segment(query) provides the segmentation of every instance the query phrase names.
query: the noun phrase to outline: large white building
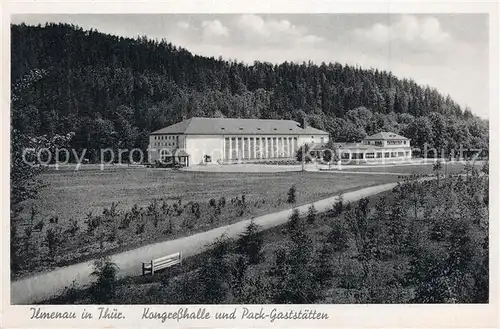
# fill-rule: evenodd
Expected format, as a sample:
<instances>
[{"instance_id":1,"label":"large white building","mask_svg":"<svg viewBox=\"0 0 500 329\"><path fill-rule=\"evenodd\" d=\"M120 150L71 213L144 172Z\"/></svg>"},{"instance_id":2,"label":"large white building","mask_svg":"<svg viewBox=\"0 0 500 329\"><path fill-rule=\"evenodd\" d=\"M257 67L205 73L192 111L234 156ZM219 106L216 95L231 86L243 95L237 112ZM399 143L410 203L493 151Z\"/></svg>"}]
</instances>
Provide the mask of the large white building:
<instances>
[{"instance_id":1,"label":"large white building","mask_svg":"<svg viewBox=\"0 0 500 329\"><path fill-rule=\"evenodd\" d=\"M328 142L329 136L327 132L290 120L245 119L225 118L209 118L193 117L151 133L149 137L149 162L153 163L157 161L170 162L174 161L187 166L206 163L218 163L255 162L265 159L289 159L294 158L299 147L305 144L324 144Z\"/></svg>"}]
</instances>

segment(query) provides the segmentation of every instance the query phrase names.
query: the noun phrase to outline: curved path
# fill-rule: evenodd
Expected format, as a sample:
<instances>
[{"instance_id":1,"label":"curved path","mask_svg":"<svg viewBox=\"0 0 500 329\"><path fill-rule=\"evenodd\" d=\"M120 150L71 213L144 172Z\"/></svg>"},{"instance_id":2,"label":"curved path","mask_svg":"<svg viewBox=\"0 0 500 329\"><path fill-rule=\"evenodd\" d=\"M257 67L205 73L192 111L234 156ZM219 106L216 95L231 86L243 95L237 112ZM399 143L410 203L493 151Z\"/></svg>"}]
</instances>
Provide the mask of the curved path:
<instances>
[{"instance_id":1,"label":"curved path","mask_svg":"<svg viewBox=\"0 0 500 329\"><path fill-rule=\"evenodd\" d=\"M184 257L189 257L202 251L206 245L225 233L230 237L235 237L242 232L249 223L251 219L220 227L204 232L168 241L153 244L113 255L112 260L119 268L119 277L141 275L141 263L172 253L182 252ZM11 282L11 304L27 304L40 302L48 299L58 294L61 290L75 282L80 287L90 284L93 260L81 263L59 268L49 272L39 274ZM253 218L255 223L266 229L286 223L293 209L289 209ZM343 195L344 201L356 201L361 198L371 196L392 189L397 183L388 183L348 192ZM317 210L321 212L331 209L333 203L338 200L338 196L333 196L313 203ZM310 203L296 208L302 213L306 213Z\"/></svg>"}]
</instances>

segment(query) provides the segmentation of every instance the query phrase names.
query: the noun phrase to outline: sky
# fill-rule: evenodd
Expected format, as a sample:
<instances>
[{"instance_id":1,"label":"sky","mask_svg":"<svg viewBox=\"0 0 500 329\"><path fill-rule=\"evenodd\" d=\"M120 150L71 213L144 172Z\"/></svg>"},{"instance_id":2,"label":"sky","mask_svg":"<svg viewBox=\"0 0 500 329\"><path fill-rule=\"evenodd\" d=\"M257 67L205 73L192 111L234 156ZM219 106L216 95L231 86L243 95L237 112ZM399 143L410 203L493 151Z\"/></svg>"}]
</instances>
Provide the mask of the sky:
<instances>
[{"instance_id":1,"label":"sky","mask_svg":"<svg viewBox=\"0 0 500 329\"><path fill-rule=\"evenodd\" d=\"M274 63L311 61L318 64L332 62L390 71L399 78L410 78L423 85L429 85L445 95L449 94L462 107L468 106L472 112L483 118L489 118L489 94L488 81L489 51L488 14L286 14L96 14L67 14L61 15L31 14L27 15L12 15L11 23L42 24L49 22L62 22L78 25L85 29L93 28L106 33L129 37L146 36L153 39L165 39L196 54L236 60L251 64L255 61L265 61Z\"/></svg>"}]
</instances>

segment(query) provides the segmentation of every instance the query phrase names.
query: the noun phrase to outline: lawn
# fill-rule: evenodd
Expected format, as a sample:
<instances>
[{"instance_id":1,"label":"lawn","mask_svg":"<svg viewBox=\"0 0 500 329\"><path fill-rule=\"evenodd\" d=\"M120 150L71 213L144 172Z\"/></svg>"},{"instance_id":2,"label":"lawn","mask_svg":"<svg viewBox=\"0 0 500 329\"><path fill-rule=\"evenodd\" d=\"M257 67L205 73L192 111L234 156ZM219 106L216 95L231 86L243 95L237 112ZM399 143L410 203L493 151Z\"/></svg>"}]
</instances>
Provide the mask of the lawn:
<instances>
[{"instance_id":1,"label":"lawn","mask_svg":"<svg viewBox=\"0 0 500 329\"><path fill-rule=\"evenodd\" d=\"M351 168L347 165L342 166L342 170L346 171L367 172L378 172L382 173L386 172L391 173L395 173L424 174L430 174L434 173L433 168L433 163L427 163L429 164L410 165L370 167L368 166L361 168ZM465 162L455 162L446 164L446 172L449 174L454 174L463 173ZM480 170L485 162L481 161L477 161L474 166L476 169ZM440 170L443 175L445 172L445 165L443 162L443 168Z\"/></svg>"},{"instance_id":2,"label":"lawn","mask_svg":"<svg viewBox=\"0 0 500 329\"><path fill-rule=\"evenodd\" d=\"M105 254L113 253L159 241L173 239L256 216L292 207L287 201L287 192L292 185L296 185L296 205L308 203L345 191L389 182L397 180L397 176L310 172L258 173L225 173L179 172L164 170L137 168L109 168L102 171L97 169L75 170L49 170L40 176L48 185L40 190L39 199L27 202L21 221L16 221L18 261L23 266L15 273L16 277L55 267L73 263ZM49 229L56 233L55 246L51 252L48 243ZM26 228L33 227L42 222L41 229L33 230L30 237L26 237ZM32 205L36 211L35 219L30 220L30 212ZM56 223L52 220L56 215L58 219ZM112 210L113 203L118 206ZM95 224L92 228L89 221Z\"/></svg>"},{"instance_id":3,"label":"lawn","mask_svg":"<svg viewBox=\"0 0 500 329\"><path fill-rule=\"evenodd\" d=\"M397 178L385 176L366 176L355 174L304 172L266 173L231 173L177 172L165 170L120 168L116 169L74 171L70 170L60 171L52 170L43 174L40 178L49 185L40 191L38 200L26 202L26 211L33 204L40 213L39 218L46 218L57 215L62 223L72 218L82 221L89 210L98 215L105 207L110 207L113 202L118 202L118 209L129 209L135 204L146 207L154 199L165 199L175 201L181 198L183 202L195 201L206 202L212 198L219 199L222 195L229 199L245 194L248 199L286 200L288 188L295 184L297 188L297 204L302 204L329 196L340 191L365 186L374 185L396 180Z\"/></svg>"}]
</instances>

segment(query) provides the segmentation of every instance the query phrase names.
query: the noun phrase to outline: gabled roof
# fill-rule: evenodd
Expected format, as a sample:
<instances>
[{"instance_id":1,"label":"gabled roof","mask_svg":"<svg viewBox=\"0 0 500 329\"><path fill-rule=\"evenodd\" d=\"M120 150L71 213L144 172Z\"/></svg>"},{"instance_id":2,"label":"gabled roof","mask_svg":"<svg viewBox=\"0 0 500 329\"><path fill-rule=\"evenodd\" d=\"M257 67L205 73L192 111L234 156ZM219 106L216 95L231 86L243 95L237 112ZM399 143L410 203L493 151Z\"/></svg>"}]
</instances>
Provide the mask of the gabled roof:
<instances>
[{"instance_id":1,"label":"gabled roof","mask_svg":"<svg viewBox=\"0 0 500 329\"><path fill-rule=\"evenodd\" d=\"M409 140L409 139L403 136L390 132L380 132L364 138L364 140Z\"/></svg>"},{"instance_id":2,"label":"gabled roof","mask_svg":"<svg viewBox=\"0 0 500 329\"><path fill-rule=\"evenodd\" d=\"M209 118L193 117L151 133L151 135L166 134L216 135L232 134L235 135L286 135L290 134L301 135L309 135L313 134L320 135L330 135L326 132L309 126L303 129L298 123L292 120L247 119L229 118Z\"/></svg>"}]
</instances>

